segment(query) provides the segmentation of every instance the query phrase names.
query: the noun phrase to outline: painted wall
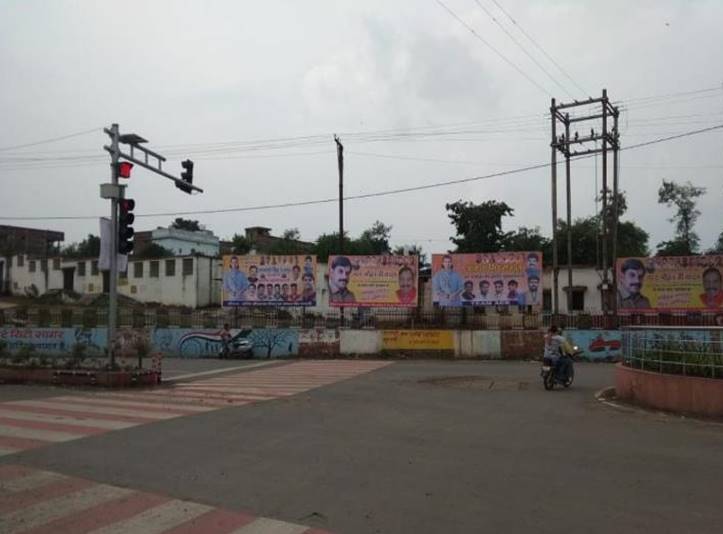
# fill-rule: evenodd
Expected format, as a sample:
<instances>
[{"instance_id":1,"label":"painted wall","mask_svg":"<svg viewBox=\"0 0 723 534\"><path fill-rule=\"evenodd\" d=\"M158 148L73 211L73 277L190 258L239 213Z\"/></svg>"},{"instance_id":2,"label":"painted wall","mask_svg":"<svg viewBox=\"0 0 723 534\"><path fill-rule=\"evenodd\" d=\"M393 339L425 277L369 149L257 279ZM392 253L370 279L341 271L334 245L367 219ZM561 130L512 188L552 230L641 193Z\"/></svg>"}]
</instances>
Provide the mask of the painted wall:
<instances>
[{"instance_id":1,"label":"painted wall","mask_svg":"<svg viewBox=\"0 0 723 534\"><path fill-rule=\"evenodd\" d=\"M455 356L459 358L468 358L499 359L501 356L501 349L500 332L495 330L483 331L462 330L455 332Z\"/></svg>"},{"instance_id":2,"label":"painted wall","mask_svg":"<svg viewBox=\"0 0 723 534\"><path fill-rule=\"evenodd\" d=\"M344 329L340 331L340 352L345 355L364 354L378 354L382 349L382 331L374 330L350 330Z\"/></svg>"},{"instance_id":3,"label":"painted wall","mask_svg":"<svg viewBox=\"0 0 723 534\"><path fill-rule=\"evenodd\" d=\"M151 342L154 350L158 350L168 356L172 356L192 358L217 357L222 346L220 329L154 328L151 334ZM232 338L247 338L253 343L253 358L281 358L294 356L299 353L299 331L292 329L281 329L266 328L262 329L231 329Z\"/></svg>"},{"instance_id":4,"label":"painted wall","mask_svg":"<svg viewBox=\"0 0 723 534\"><path fill-rule=\"evenodd\" d=\"M106 328L27 328L1 327L0 332L0 341L4 342L11 353L17 352L22 346L29 345L33 347L36 354L41 355L59 355L71 353L76 344L83 344L87 347L85 352L89 356L103 356L107 341Z\"/></svg>"},{"instance_id":5,"label":"painted wall","mask_svg":"<svg viewBox=\"0 0 723 534\"><path fill-rule=\"evenodd\" d=\"M622 356L621 352L622 344L622 332L614 330L566 330L564 334L572 344L577 346L582 352L581 357L586 360L591 361L619 361Z\"/></svg>"},{"instance_id":6,"label":"painted wall","mask_svg":"<svg viewBox=\"0 0 723 534\"><path fill-rule=\"evenodd\" d=\"M299 356L305 357L338 356L340 353L340 335L338 330L334 329L319 328L299 330Z\"/></svg>"}]
</instances>

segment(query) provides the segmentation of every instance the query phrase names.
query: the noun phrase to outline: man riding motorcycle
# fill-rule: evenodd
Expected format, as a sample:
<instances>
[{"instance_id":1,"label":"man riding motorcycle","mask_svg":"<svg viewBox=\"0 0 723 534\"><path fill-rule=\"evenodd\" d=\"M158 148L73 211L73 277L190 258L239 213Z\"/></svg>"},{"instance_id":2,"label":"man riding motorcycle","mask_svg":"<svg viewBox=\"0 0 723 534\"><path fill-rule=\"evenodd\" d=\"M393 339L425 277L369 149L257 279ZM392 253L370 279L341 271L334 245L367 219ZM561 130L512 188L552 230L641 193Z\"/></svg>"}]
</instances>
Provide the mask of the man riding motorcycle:
<instances>
[{"instance_id":1,"label":"man riding motorcycle","mask_svg":"<svg viewBox=\"0 0 723 534\"><path fill-rule=\"evenodd\" d=\"M550 360L553 366L553 371L556 376L564 378L568 376L569 372L570 360L564 355L572 355L574 352L573 347L561 333L556 325L552 325L545 336L544 341L544 358Z\"/></svg>"}]
</instances>

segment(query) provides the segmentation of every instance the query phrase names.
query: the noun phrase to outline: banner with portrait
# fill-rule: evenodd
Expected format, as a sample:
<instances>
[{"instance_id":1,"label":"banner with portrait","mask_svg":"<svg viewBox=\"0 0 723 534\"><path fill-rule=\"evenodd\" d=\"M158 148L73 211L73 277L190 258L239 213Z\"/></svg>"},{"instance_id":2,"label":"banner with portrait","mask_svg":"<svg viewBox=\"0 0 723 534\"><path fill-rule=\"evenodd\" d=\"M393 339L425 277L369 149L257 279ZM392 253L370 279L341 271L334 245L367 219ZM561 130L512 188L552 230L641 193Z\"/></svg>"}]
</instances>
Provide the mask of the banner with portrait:
<instances>
[{"instance_id":1,"label":"banner with portrait","mask_svg":"<svg viewBox=\"0 0 723 534\"><path fill-rule=\"evenodd\" d=\"M542 274L542 252L500 252L496 253L439 254L432 255L432 299L434 304L443 307L502 305L530 306L534 308L541 308L543 301Z\"/></svg>"},{"instance_id":2,"label":"banner with portrait","mask_svg":"<svg viewBox=\"0 0 723 534\"><path fill-rule=\"evenodd\" d=\"M334 307L416 307L418 300L418 256L373 255L369 256L339 256L329 256L328 264L329 304Z\"/></svg>"},{"instance_id":3,"label":"banner with portrait","mask_svg":"<svg viewBox=\"0 0 723 534\"><path fill-rule=\"evenodd\" d=\"M241 306L316 306L316 256L312 255L225 255L223 259L222 284L222 305L226 307Z\"/></svg>"},{"instance_id":4,"label":"banner with portrait","mask_svg":"<svg viewBox=\"0 0 723 534\"><path fill-rule=\"evenodd\" d=\"M623 313L633 311L662 311L719 310L723 308L723 255L707 255L703 256L664 256L633 258L619 258L616 265L618 310Z\"/></svg>"}]
</instances>

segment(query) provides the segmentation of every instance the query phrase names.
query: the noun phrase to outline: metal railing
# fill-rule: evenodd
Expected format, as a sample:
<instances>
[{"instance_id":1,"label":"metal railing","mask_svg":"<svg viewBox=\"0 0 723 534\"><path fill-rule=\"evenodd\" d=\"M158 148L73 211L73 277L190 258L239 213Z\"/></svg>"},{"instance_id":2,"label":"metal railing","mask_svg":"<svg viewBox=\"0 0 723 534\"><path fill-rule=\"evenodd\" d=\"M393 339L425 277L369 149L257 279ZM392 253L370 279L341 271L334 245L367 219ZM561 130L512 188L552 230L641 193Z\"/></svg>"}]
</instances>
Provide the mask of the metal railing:
<instances>
[{"instance_id":1,"label":"metal railing","mask_svg":"<svg viewBox=\"0 0 723 534\"><path fill-rule=\"evenodd\" d=\"M514 307L490 308L438 308L429 310L401 308L346 308L343 326L350 328L421 329L530 330L544 328L554 324L564 329L613 329L637 326L650 327L675 326L682 327L723 325L723 313L658 314L624 315L617 316L587 313L554 316L549 313L534 313ZM235 328L293 327L298 328L336 328L343 325L340 310L332 309L322 313L293 308L245 308L229 309L217 308L201 309L158 307L120 307L117 324L121 327L146 327L221 328L226 323ZM35 327L103 327L108 325L107 309L103 307L39 306L35 307L22 307L0 310L0 326Z\"/></svg>"},{"instance_id":2,"label":"metal railing","mask_svg":"<svg viewBox=\"0 0 723 534\"><path fill-rule=\"evenodd\" d=\"M723 327L630 327L622 329L623 364L630 367L654 372L723 379Z\"/></svg>"}]
</instances>

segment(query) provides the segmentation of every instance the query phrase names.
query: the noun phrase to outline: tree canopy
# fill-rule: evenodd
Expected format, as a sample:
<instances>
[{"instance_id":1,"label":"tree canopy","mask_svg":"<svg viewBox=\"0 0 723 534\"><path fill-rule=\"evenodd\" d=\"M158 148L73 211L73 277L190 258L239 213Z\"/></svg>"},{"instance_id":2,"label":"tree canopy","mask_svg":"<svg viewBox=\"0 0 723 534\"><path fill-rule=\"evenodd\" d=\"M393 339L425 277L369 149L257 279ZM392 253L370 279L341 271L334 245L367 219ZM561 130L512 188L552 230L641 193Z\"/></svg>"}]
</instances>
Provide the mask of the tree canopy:
<instances>
[{"instance_id":1,"label":"tree canopy","mask_svg":"<svg viewBox=\"0 0 723 534\"><path fill-rule=\"evenodd\" d=\"M675 206L676 214L668 220L676 224L676 231L673 239L669 241L664 241L658 244L657 255L689 255L696 254L699 248L700 240L694 229L695 224L700 214L696 207L696 199L706 193L705 188L695 186L688 182L682 185L672 181L663 180L658 192L659 197L658 202L669 207Z\"/></svg>"},{"instance_id":2,"label":"tree canopy","mask_svg":"<svg viewBox=\"0 0 723 534\"><path fill-rule=\"evenodd\" d=\"M174 220L171 226L174 230L175 229L190 231L201 231L200 225L198 220L194 220L186 219L179 217Z\"/></svg>"},{"instance_id":3,"label":"tree canopy","mask_svg":"<svg viewBox=\"0 0 723 534\"><path fill-rule=\"evenodd\" d=\"M457 252L496 252L502 249L507 235L502 230L502 217L513 215L513 209L504 202L493 200L487 201L477 204L467 201L460 200L453 203L446 204L445 208L448 212L448 216L456 230L456 237L452 237L451 241L455 244Z\"/></svg>"},{"instance_id":4,"label":"tree canopy","mask_svg":"<svg viewBox=\"0 0 723 534\"><path fill-rule=\"evenodd\" d=\"M61 256L69 258L75 258L98 257L100 254L100 237L88 233L88 237L79 243L73 243L61 249Z\"/></svg>"}]
</instances>

